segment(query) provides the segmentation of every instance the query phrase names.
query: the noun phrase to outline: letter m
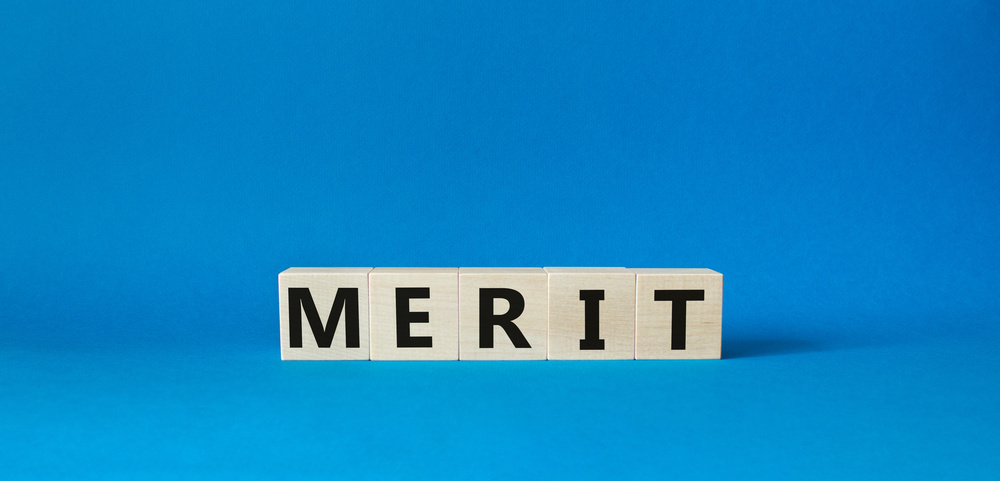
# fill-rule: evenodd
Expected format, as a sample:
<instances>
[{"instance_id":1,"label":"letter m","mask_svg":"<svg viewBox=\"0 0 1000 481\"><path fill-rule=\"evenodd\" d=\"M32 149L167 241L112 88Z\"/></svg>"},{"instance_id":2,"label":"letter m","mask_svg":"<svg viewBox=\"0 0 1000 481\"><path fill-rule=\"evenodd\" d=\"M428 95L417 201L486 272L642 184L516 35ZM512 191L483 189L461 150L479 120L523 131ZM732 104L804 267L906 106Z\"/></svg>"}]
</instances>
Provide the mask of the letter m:
<instances>
[{"instance_id":1,"label":"letter m","mask_svg":"<svg viewBox=\"0 0 1000 481\"><path fill-rule=\"evenodd\" d=\"M288 292L290 348L302 348L302 313L304 312L316 340L317 346L321 348L330 348L342 313L344 314L347 348L360 348L359 323L359 288L339 288L325 326L323 324L314 301L308 288L289 288Z\"/></svg>"}]
</instances>

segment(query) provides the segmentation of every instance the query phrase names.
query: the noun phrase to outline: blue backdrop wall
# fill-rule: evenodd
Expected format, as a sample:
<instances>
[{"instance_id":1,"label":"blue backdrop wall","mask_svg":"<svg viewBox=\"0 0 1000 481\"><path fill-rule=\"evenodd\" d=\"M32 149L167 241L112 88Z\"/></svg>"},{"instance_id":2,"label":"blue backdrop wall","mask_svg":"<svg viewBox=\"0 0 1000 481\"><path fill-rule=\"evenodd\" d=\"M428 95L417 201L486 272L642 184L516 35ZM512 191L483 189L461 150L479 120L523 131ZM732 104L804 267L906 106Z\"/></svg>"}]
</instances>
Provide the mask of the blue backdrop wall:
<instances>
[{"instance_id":1,"label":"blue backdrop wall","mask_svg":"<svg viewBox=\"0 0 1000 481\"><path fill-rule=\"evenodd\" d=\"M540 4L500 2L171 2L3 2L0 8L0 302L0 468L16 478L133 476L144 471L198 478L233 472L252 477L578 477L780 478L989 477L1000 469L1000 391L997 380L1000 153L1000 9L993 2L593 2ZM723 360L707 362L285 363L278 361L277 273L290 266L548 266L711 267L726 275Z\"/></svg>"}]
</instances>

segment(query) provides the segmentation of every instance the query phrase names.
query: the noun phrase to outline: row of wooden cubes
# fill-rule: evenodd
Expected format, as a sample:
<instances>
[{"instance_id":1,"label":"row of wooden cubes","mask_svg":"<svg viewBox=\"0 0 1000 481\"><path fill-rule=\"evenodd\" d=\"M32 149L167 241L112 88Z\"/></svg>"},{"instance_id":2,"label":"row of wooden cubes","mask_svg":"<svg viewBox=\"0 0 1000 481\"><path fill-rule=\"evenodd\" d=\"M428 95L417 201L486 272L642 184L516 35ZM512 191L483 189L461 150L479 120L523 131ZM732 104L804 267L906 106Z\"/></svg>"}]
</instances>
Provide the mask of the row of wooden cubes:
<instances>
[{"instance_id":1,"label":"row of wooden cubes","mask_svg":"<svg viewBox=\"0 0 1000 481\"><path fill-rule=\"evenodd\" d=\"M283 360L476 360L719 359L721 354L722 274L706 269L547 268L291 268L279 274L281 354Z\"/></svg>"}]
</instances>

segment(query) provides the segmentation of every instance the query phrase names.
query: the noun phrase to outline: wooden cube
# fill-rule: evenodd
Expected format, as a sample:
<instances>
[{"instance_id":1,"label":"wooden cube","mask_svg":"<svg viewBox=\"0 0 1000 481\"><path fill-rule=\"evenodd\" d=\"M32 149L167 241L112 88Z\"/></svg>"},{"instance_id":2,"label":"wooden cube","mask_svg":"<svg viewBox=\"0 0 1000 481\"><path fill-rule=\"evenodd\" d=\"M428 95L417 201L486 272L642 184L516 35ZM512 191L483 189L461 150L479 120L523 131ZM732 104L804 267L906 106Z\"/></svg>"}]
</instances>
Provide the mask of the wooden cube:
<instances>
[{"instance_id":1,"label":"wooden cube","mask_svg":"<svg viewBox=\"0 0 1000 481\"><path fill-rule=\"evenodd\" d=\"M465 360L545 360L547 355L547 274L542 268L460 268L459 273L459 299L460 359Z\"/></svg>"},{"instance_id":2,"label":"wooden cube","mask_svg":"<svg viewBox=\"0 0 1000 481\"><path fill-rule=\"evenodd\" d=\"M290 268L279 274L279 293L281 356L282 360L368 360L370 352L369 337L368 274L372 268Z\"/></svg>"},{"instance_id":3,"label":"wooden cube","mask_svg":"<svg viewBox=\"0 0 1000 481\"><path fill-rule=\"evenodd\" d=\"M636 328L635 359L719 359L721 355L721 331L723 275L710 269L629 269L636 274Z\"/></svg>"},{"instance_id":4,"label":"wooden cube","mask_svg":"<svg viewBox=\"0 0 1000 481\"><path fill-rule=\"evenodd\" d=\"M371 360L457 360L459 356L458 295L458 268L375 268L369 274L371 334Z\"/></svg>"},{"instance_id":5,"label":"wooden cube","mask_svg":"<svg viewBox=\"0 0 1000 481\"><path fill-rule=\"evenodd\" d=\"M547 267L548 279L549 316L548 327L548 359L634 359L635 341L635 274L624 268L559 268Z\"/></svg>"}]
</instances>

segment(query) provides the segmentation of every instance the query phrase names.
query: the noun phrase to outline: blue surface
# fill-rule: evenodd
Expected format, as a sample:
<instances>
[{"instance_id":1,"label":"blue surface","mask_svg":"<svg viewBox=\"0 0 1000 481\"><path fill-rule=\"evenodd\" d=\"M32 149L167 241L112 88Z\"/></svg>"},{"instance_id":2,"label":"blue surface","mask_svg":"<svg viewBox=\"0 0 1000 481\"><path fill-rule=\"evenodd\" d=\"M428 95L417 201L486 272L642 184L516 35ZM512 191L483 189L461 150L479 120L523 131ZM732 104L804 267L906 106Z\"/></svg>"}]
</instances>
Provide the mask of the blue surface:
<instances>
[{"instance_id":1,"label":"blue surface","mask_svg":"<svg viewBox=\"0 0 1000 481\"><path fill-rule=\"evenodd\" d=\"M1000 471L1000 299L1000 10L995 2L806 2L513 4L506 2L296 2L291 5L238 2L38 2L0 5L0 330L0 472L4 478L121 477L369 478L794 479L994 479ZM279 362L276 274L289 266L373 266L497 266L606 265L714 268L727 276L721 362Z\"/></svg>"}]
</instances>

